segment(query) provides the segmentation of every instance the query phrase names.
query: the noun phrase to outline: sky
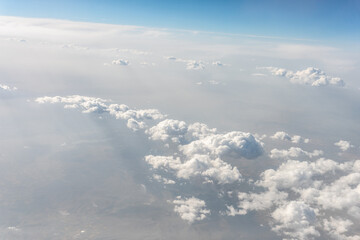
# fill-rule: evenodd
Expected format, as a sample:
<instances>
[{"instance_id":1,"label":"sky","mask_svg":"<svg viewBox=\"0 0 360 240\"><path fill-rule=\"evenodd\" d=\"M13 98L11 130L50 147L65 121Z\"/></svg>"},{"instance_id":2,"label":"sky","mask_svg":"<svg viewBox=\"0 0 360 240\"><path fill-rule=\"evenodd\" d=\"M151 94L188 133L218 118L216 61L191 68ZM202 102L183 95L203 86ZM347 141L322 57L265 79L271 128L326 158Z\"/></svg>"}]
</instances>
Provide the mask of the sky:
<instances>
[{"instance_id":1,"label":"sky","mask_svg":"<svg viewBox=\"0 0 360 240\"><path fill-rule=\"evenodd\" d=\"M60 1L24 0L14 1L0 0L0 14L10 16L36 17L47 18L67 19L71 20L119 24L126 25L137 25L149 27L185 29L243 34L251 34L284 37L330 40L359 41L359 33L358 29L360 25L360 3L355 0L338 1L334 0L318 0L290 1L282 0L266 1L262 0L248 1L197 1L185 0L180 2L159 0L151 1L138 0L134 1L117 1L107 0L101 1L91 0L69 1L71 0Z\"/></svg>"},{"instance_id":2,"label":"sky","mask_svg":"<svg viewBox=\"0 0 360 240\"><path fill-rule=\"evenodd\" d=\"M121 1L0 1L0 239L22 240L43 239L233 239L360 240L360 230L360 97L357 1L290 1L224 1L220 2L202 1L133 1L129 3Z\"/></svg>"}]
</instances>

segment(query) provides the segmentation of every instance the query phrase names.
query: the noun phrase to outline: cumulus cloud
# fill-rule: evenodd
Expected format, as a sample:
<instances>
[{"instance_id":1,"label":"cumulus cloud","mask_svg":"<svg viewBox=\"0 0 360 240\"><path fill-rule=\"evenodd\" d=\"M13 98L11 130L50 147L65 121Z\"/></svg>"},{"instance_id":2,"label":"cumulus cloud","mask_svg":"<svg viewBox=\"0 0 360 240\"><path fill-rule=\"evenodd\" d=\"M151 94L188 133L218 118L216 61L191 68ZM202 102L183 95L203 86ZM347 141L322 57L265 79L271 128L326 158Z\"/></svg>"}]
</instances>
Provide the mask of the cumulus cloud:
<instances>
[{"instance_id":1,"label":"cumulus cloud","mask_svg":"<svg viewBox=\"0 0 360 240\"><path fill-rule=\"evenodd\" d=\"M271 157L269 158L278 158L289 159L294 158L303 157L303 156L312 158L314 157L318 157L322 155L323 155L323 151L319 150L315 150L312 152L308 152L298 147L292 147L287 150L272 149L269 156Z\"/></svg>"},{"instance_id":2,"label":"cumulus cloud","mask_svg":"<svg viewBox=\"0 0 360 240\"><path fill-rule=\"evenodd\" d=\"M212 65L220 67L224 66L226 64L221 63L223 62L218 61L214 61L213 60Z\"/></svg>"},{"instance_id":3,"label":"cumulus cloud","mask_svg":"<svg viewBox=\"0 0 360 240\"><path fill-rule=\"evenodd\" d=\"M283 131L278 131L272 136L270 136L270 138L275 139L287 141L290 141L294 143L307 143L311 140L310 139L301 137L302 136L297 135L291 136L287 133Z\"/></svg>"},{"instance_id":4,"label":"cumulus cloud","mask_svg":"<svg viewBox=\"0 0 360 240\"><path fill-rule=\"evenodd\" d=\"M195 155L190 158L183 161L178 157L176 158L173 156L157 156L149 155L145 157L145 161L149 164L156 169L162 169L166 171L174 171L176 176L179 178L188 179L195 177L203 177L206 181L213 180L220 184L232 183L236 181L241 180L241 175L236 167L234 167L218 158L214 159L211 158L207 155Z\"/></svg>"},{"instance_id":5,"label":"cumulus cloud","mask_svg":"<svg viewBox=\"0 0 360 240\"><path fill-rule=\"evenodd\" d=\"M166 116L162 114L156 109L139 109L141 110L130 109L127 105L121 104L110 104L111 101L98 98L84 96L74 95L72 96L62 97L58 96L52 97L41 97L36 99L35 101L40 104L49 103L61 103L65 104L63 108L81 109L83 113L108 113L114 116L118 119L122 119L127 121L127 127L133 130L143 129L147 126L145 122L147 120L157 120L161 119Z\"/></svg>"},{"instance_id":6,"label":"cumulus cloud","mask_svg":"<svg viewBox=\"0 0 360 240\"><path fill-rule=\"evenodd\" d=\"M182 121L170 119L165 119L146 131L150 139L164 142L174 144L179 153L175 152L174 155L166 156L156 156L150 155L145 157L145 161L155 169L161 169L175 174L177 178L188 179L196 177L201 177L206 181L214 181L219 184L231 183L241 180L241 175L237 168L232 166L221 159L222 157L245 158L251 159L260 156L263 152L262 143L249 133L237 132L232 132L221 134L214 128L209 128L206 124L200 123L187 124Z\"/></svg>"},{"instance_id":7,"label":"cumulus cloud","mask_svg":"<svg viewBox=\"0 0 360 240\"><path fill-rule=\"evenodd\" d=\"M317 68L311 67L309 67L303 70L296 71L296 72L282 68L272 67L265 67L265 69L269 70L273 75L278 76L289 78L290 82L298 84L314 86L323 86L332 85L341 87L345 86L345 83L341 78L337 77L333 77L328 75L323 71Z\"/></svg>"},{"instance_id":8,"label":"cumulus cloud","mask_svg":"<svg viewBox=\"0 0 360 240\"><path fill-rule=\"evenodd\" d=\"M180 143L184 144L213 134L216 132L216 128L209 128L206 124L200 123L194 123L189 125L182 121L170 119L166 119L158 123L156 126L155 126L146 131L147 134L150 135L150 139L155 140L160 140L166 142L171 141L175 143Z\"/></svg>"},{"instance_id":9,"label":"cumulus cloud","mask_svg":"<svg viewBox=\"0 0 360 240\"><path fill-rule=\"evenodd\" d=\"M194 197L182 199L179 195L176 200L173 201L173 204L175 204L174 211L179 214L182 219L189 222L190 223L194 223L192 222L202 220L204 219L210 214L210 210L206 209L206 205L205 201L198 199Z\"/></svg>"},{"instance_id":10,"label":"cumulus cloud","mask_svg":"<svg viewBox=\"0 0 360 240\"><path fill-rule=\"evenodd\" d=\"M131 63L127 60L121 59L116 59L118 60L113 60L112 63L113 65L117 65L126 66L130 64Z\"/></svg>"},{"instance_id":11,"label":"cumulus cloud","mask_svg":"<svg viewBox=\"0 0 360 240\"><path fill-rule=\"evenodd\" d=\"M249 133L247 133L236 131L223 134L215 134L207 136L198 140L193 141L187 145L179 146L180 151L184 154L188 156L196 154L209 154L213 156L224 156L224 155L235 158L243 158L252 159L262 155L263 152L262 143Z\"/></svg>"},{"instance_id":12,"label":"cumulus cloud","mask_svg":"<svg viewBox=\"0 0 360 240\"><path fill-rule=\"evenodd\" d=\"M35 99L39 103L63 103L65 108L78 109L85 113L109 114L115 118L125 120L130 129L142 129L149 136L149 140L162 142L170 147L165 150L166 154L148 155L143 158L151 167L153 180L166 185L171 184L176 188L179 179L191 184L204 183L214 184L218 189L223 189L225 184L233 184L230 186L239 186L240 182L253 185L254 192L241 191L235 187L232 191L237 203L227 202L225 214L230 216L239 215L244 215L251 211L270 211L269 220L272 231L282 236L295 239L312 239L325 232L334 238L353 239L351 234L339 228L333 222L341 217L333 214L333 219L323 211L342 211L343 222L339 221L347 230L350 225L347 218L360 219L360 160L341 163L328 159L321 158L315 161L307 161L287 160L277 168L264 170L256 181L246 181L237 167L233 166L224 160L229 158L238 159L244 158L251 159L258 157L264 152L263 143L252 134L236 131L221 133L203 123L188 124L183 121L171 119L164 119L165 115L154 109L135 110L123 104L114 104L109 100L75 95L66 97L45 97ZM184 199L180 197L173 201L175 205L174 211L182 218L190 223L204 219L210 214L204 201L193 197ZM284 158L311 157L321 156L323 152L319 150L308 152L299 148L293 147L286 150L272 149L269 157ZM273 138L299 142L298 138L280 132L275 134Z\"/></svg>"},{"instance_id":13,"label":"cumulus cloud","mask_svg":"<svg viewBox=\"0 0 360 240\"><path fill-rule=\"evenodd\" d=\"M18 89L15 87L11 87L7 85L1 84L0 85L0 89L6 91L14 91Z\"/></svg>"},{"instance_id":14,"label":"cumulus cloud","mask_svg":"<svg viewBox=\"0 0 360 240\"><path fill-rule=\"evenodd\" d=\"M317 236L320 236L320 233L315 229L316 217L316 210L312 208L308 205L303 202L299 201L293 201L281 206L274 211L271 215L274 220L273 226L272 228L275 232L289 236L294 239L304 240L311 239Z\"/></svg>"},{"instance_id":15,"label":"cumulus cloud","mask_svg":"<svg viewBox=\"0 0 360 240\"><path fill-rule=\"evenodd\" d=\"M205 63L202 61L190 59L184 59L171 56L167 56L169 57L164 57L168 60L172 61L181 62L186 64L186 69L189 70L201 70L205 69Z\"/></svg>"},{"instance_id":16,"label":"cumulus cloud","mask_svg":"<svg viewBox=\"0 0 360 240\"><path fill-rule=\"evenodd\" d=\"M160 140L165 141L170 140L173 142L183 142L186 134L188 130L188 128L187 124L183 121L176 120L170 119L165 119L165 120L159 123L155 126L147 130L147 134L151 135L150 136L150 139L155 140Z\"/></svg>"},{"instance_id":17,"label":"cumulus cloud","mask_svg":"<svg viewBox=\"0 0 360 240\"><path fill-rule=\"evenodd\" d=\"M202 61L188 60L186 65L186 69L189 70L201 70L205 69L205 65Z\"/></svg>"},{"instance_id":18,"label":"cumulus cloud","mask_svg":"<svg viewBox=\"0 0 360 240\"><path fill-rule=\"evenodd\" d=\"M175 184L176 182L170 179L163 177L162 176L157 174L153 174L152 177L155 180L164 184Z\"/></svg>"},{"instance_id":19,"label":"cumulus cloud","mask_svg":"<svg viewBox=\"0 0 360 240\"><path fill-rule=\"evenodd\" d=\"M343 219L338 217L336 218L330 217L330 219L324 219L324 230L328 232L329 235L335 239L350 240L359 240L360 236L359 235L355 236L356 235L352 236L346 235L346 234L354 223L351 221L347 219Z\"/></svg>"},{"instance_id":20,"label":"cumulus cloud","mask_svg":"<svg viewBox=\"0 0 360 240\"><path fill-rule=\"evenodd\" d=\"M351 224L348 219L341 220L337 217L333 217L328 220L324 214L325 211L333 211L331 214L336 216L335 212L341 210L343 218L347 214L347 218L353 218L360 219L360 203L358 200L360 197L360 160L339 163L332 160L322 158L313 162L289 160L279 166L276 170L272 169L265 170L260 176L260 180L255 182L255 186L266 189L257 193L238 192L238 198L239 202L237 206L228 206L227 214L230 215L246 214L250 211L272 210L271 219L272 230L281 235L296 239L310 239L320 236L320 231L327 231L329 235L336 239L357 239L353 236L343 235ZM338 219L339 223L335 223Z\"/></svg>"},{"instance_id":21,"label":"cumulus cloud","mask_svg":"<svg viewBox=\"0 0 360 240\"><path fill-rule=\"evenodd\" d=\"M350 148L354 147L349 141L341 140L335 143L334 144L334 145L339 147L341 150L342 151L346 151Z\"/></svg>"}]
</instances>

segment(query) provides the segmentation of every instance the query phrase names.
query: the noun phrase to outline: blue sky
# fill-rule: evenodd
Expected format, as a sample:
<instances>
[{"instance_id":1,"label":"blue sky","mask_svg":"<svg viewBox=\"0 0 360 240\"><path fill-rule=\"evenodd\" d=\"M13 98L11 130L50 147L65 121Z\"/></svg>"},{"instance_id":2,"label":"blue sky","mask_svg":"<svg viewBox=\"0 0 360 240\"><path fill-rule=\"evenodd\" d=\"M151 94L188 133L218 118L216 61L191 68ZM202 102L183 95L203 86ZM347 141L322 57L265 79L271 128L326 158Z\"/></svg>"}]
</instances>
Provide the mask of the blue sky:
<instances>
[{"instance_id":1,"label":"blue sky","mask_svg":"<svg viewBox=\"0 0 360 240\"><path fill-rule=\"evenodd\" d=\"M68 0L58 1L28 0L0 0L0 15L13 16L68 19L72 20L146 26L209 31L233 33L265 35L300 38L343 40L359 41L360 17L360 1L352 0L337 1L331 0L312 0L292 1L280 0L266 1L262 0L244 1L207 1L201 0L193 1L189 0L175 1L155 0L151 1L141 0L132 1L114 0L85 0L72 1Z\"/></svg>"}]
</instances>

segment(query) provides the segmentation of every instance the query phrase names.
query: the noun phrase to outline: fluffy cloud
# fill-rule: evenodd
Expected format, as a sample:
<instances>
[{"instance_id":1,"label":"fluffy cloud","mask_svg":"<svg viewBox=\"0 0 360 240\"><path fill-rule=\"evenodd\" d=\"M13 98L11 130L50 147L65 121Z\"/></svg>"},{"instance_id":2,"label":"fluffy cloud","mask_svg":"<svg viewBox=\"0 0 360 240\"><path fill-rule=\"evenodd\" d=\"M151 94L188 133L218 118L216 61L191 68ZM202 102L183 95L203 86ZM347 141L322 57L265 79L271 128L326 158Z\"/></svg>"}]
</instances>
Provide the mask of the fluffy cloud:
<instances>
[{"instance_id":1,"label":"fluffy cloud","mask_svg":"<svg viewBox=\"0 0 360 240\"><path fill-rule=\"evenodd\" d=\"M160 140L166 142L171 141L175 143L179 143L183 144L188 143L194 140L200 139L213 134L217 132L215 128L209 128L206 124L200 123L194 123L189 125L182 121L170 119L166 119L156 125L145 132L150 135L150 139L155 140Z\"/></svg>"},{"instance_id":2,"label":"fluffy cloud","mask_svg":"<svg viewBox=\"0 0 360 240\"><path fill-rule=\"evenodd\" d=\"M188 60L186 65L186 69L189 70L201 70L205 69L205 65L202 61Z\"/></svg>"},{"instance_id":3,"label":"fluffy cloud","mask_svg":"<svg viewBox=\"0 0 360 240\"><path fill-rule=\"evenodd\" d=\"M126 66L130 64L128 60L120 59L116 59L118 60L113 60L112 63L113 65L117 65Z\"/></svg>"},{"instance_id":4,"label":"fluffy cloud","mask_svg":"<svg viewBox=\"0 0 360 240\"><path fill-rule=\"evenodd\" d=\"M108 113L114 116L118 119L122 119L127 121L127 125L130 129L135 130L142 129L147 126L145 122L147 120L158 120L164 118L165 116L155 109L146 109L140 110L130 109L127 105L121 104L110 104L110 101L99 98L88 97L84 96L74 95L72 96L62 97L58 96L52 97L41 97L36 99L35 101L40 104L49 103L61 103L65 104L63 108L70 108L81 109L83 113Z\"/></svg>"},{"instance_id":5,"label":"fluffy cloud","mask_svg":"<svg viewBox=\"0 0 360 240\"><path fill-rule=\"evenodd\" d=\"M203 61L199 61L190 59L186 59L178 58L171 56L165 58L171 61L181 62L186 64L186 69L189 70L201 70L205 69L205 63Z\"/></svg>"},{"instance_id":6,"label":"fluffy cloud","mask_svg":"<svg viewBox=\"0 0 360 240\"><path fill-rule=\"evenodd\" d=\"M155 140L160 140L165 141L170 140L173 142L183 142L186 134L188 130L188 128L187 124L183 121L176 120L170 119L165 119L165 120L159 123L155 126L149 129L146 133L150 135L150 139Z\"/></svg>"},{"instance_id":7,"label":"fluffy cloud","mask_svg":"<svg viewBox=\"0 0 360 240\"><path fill-rule=\"evenodd\" d=\"M251 159L255 158L259 156L263 153L262 143L249 133L234 131L229 133L221 134L216 134L210 135L198 140L193 141L187 145L179 146L180 151L184 154L188 156L196 154L209 154L213 156L221 156L225 155L230 156L234 158L244 158Z\"/></svg>"},{"instance_id":8,"label":"fluffy cloud","mask_svg":"<svg viewBox=\"0 0 360 240\"><path fill-rule=\"evenodd\" d=\"M15 87L11 87L7 85L1 84L0 85L0 89L6 91L14 91L18 89Z\"/></svg>"},{"instance_id":9,"label":"fluffy cloud","mask_svg":"<svg viewBox=\"0 0 360 240\"><path fill-rule=\"evenodd\" d=\"M269 210L274 209L271 215L272 221L272 230L281 235L288 236L295 239L312 239L319 236L321 231L327 231L329 235L336 239L358 239L354 236L349 236L344 234L352 224L350 220L331 217L328 221L325 212L331 211L331 215L336 216L335 212L341 210L341 216L345 217L347 211L347 218L353 218L360 219L360 203L358 200L360 197L360 160L340 163L327 159L319 159L313 162L289 160L279 166L276 170L272 169L268 169L261 174L261 179L255 182L255 186L266 189L266 190L259 193L254 193L238 192L238 198L239 202L236 208L229 205L227 214L232 216L239 214L243 215L251 211Z\"/></svg>"},{"instance_id":10,"label":"fluffy cloud","mask_svg":"<svg viewBox=\"0 0 360 240\"><path fill-rule=\"evenodd\" d=\"M62 97L58 96L52 97L47 97L49 96L42 97L35 99L36 102L41 104L48 103L54 104L55 103L61 103L65 104L63 108L79 108L81 109L83 113L89 113L94 112L101 113L106 112L108 107L107 104L108 101L100 98L89 97L76 95L72 95L74 96Z\"/></svg>"},{"instance_id":11,"label":"fluffy cloud","mask_svg":"<svg viewBox=\"0 0 360 240\"><path fill-rule=\"evenodd\" d=\"M349 229L353 224L353 222L347 219L337 218L330 217L330 219L325 219L324 222L324 230L327 231L329 235L333 237L334 239L353 240L359 240L360 236L351 236L345 235L349 230Z\"/></svg>"},{"instance_id":12,"label":"fluffy cloud","mask_svg":"<svg viewBox=\"0 0 360 240\"><path fill-rule=\"evenodd\" d=\"M278 158L289 159L294 158L303 157L303 156L312 158L313 157L318 157L322 155L323 155L323 151L319 150L315 150L312 152L308 152L298 147L292 147L287 150L284 150L272 149L269 156L271 157L269 158Z\"/></svg>"},{"instance_id":13,"label":"fluffy cloud","mask_svg":"<svg viewBox=\"0 0 360 240\"><path fill-rule=\"evenodd\" d=\"M354 147L349 141L341 140L335 143L334 144L334 145L339 147L342 151L345 151L349 149L350 148Z\"/></svg>"},{"instance_id":14,"label":"fluffy cloud","mask_svg":"<svg viewBox=\"0 0 360 240\"><path fill-rule=\"evenodd\" d=\"M299 201L292 201L276 209L271 215L273 217L274 221L272 229L277 233L284 234L293 238L294 239L304 240L311 239L316 236L320 236L320 233L316 230L314 225L316 222L316 210L312 208L303 202Z\"/></svg>"},{"instance_id":15,"label":"fluffy cloud","mask_svg":"<svg viewBox=\"0 0 360 240\"><path fill-rule=\"evenodd\" d=\"M206 209L206 205L205 201L198 199L194 197L183 199L179 196L173 202L175 205L174 211L179 214L182 219L189 222L189 223L193 223L195 221L202 220L206 218L210 213L210 210Z\"/></svg>"},{"instance_id":16,"label":"fluffy cloud","mask_svg":"<svg viewBox=\"0 0 360 240\"><path fill-rule=\"evenodd\" d=\"M345 82L340 78L336 77L331 77L321 70L317 68L311 67L306 68L306 69L294 72L293 71L282 68L272 67L266 67L265 69L269 70L272 74L276 76L280 76L288 78L292 83L307 85L316 86L323 86L332 85L341 87L345 86Z\"/></svg>"},{"instance_id":17,"label":"fluffy cloud","mask_svg":"<svg viewBox=\"0 0 360 240\"><path fill-rule=\"evenodd\" d=\"M313 186L316 186L322 182L318 181L314 181L313 177L317 176L320 177L325 174L331 172L338 170L345 170L349 168L349 163L340 164L332 160L322 158L313 162L289 160L279 166L277 170L271 169L265 170L261 175L261 179L257 183L257 185L271 189L276 189L280 190L285 189L291 189L295 191L296 189Z\"/></svg>"},{"instance_id":18,"label":"fluffy cloud","mask_svg":"<svg viewBox=\"0 0 360 240\"><path fill-rule=\"evenodd\" d=\"M236 181L241 180L241 175L236 167L234 167L218 158L214 159L211 158L207 155L195 155L189 159L182 161L178 158L171 156L157 156L149 155L145 157L145 161L149 164L156 169L162 169L166 171L174 171L176 176L179 178L188 179L199 176L199 177L203 177L206 181L213 180L220 184L232 183Z\"/></svg>"},{"instance_id":19,"label":"fluffy cloud","mask_svg":"<svg viewBox=\"0 0 360 240\"><path fill-rule=\"evenodd\" d=\"M171 119L166 119L146 131L151 140L158 140L174 144L179 153L169 156L156 156L150 155L145 157L145 161L155 169L161 169L175 174L177 178L188 179L196 177L202 177L206 181L214 181L219 184L223 184L232 183L241 180L241 175L237 168L232 166L221 159L224 156L236 158L246 158L251 159L260 156L263 152L262 143L249 133L237 132L231 132L223 134L217 133L216 129L210 128L205 124L200 123L186 124L185 122Z\"/></svg>"},{"instance_id":20,"label":"fluffy cloud","mask_svg":"<svg viewBox=\"0 0 360 240\"><path fill-rule=\"evenodd\" d=\"M278 131L272 136L270 136L270 138L275 139L287 141L290 141L294 143L308 143L310 140L307 138L302 138L301 136L297 135L291 136L287 133L283 131Z\"/></svg>"},{"instance_id":21,"label":"fluffy cloud","mask_svg":"<svg viewBox=\"0 0 360 240\"><path fill-rule=\"evenodd\" d=\"M153 174L152 178L155 180L164 184L175 184L176 182L170 179L163 177L162 176L157 174Z\"/></svg>"},{"instance_id":22,"label":"fluffy cloud","mask_svg":"<svg viewBox=\"0 0 360 240\"><path fill-rule=\"evenodd\" d=\"M280 235L295 239L311 239L319 236L324 232L335 238L356 239L343 228L349 229L349 220L345 217L360 219L360 160L341 163L331 160L322 158L315 161L304 161L288 160L275 169L268 169L262 172L258 180L247 182L253 185L254 192L244 192L234 188L238 203L227 202L227 215L244 215L251 211L271 211L270 220L271 229ZM258 157L264 152L263 145L256 137L249 133L235 131L226 133L220 133L215 129L201 123L188 124L182 121L171 119L164 119L165 115L154 109L134 110L123 104L114 104L109 100L75 95L66 97L45 97L35 99L39 103L63 103L65 108L79 109L86 113L110 114L116 118L125 120L131 129L143 129L151 141L160 141L169 146L164 154L145 156L145 160L152 168L152 180L168 185L172 184L176 187L177 180L182 179L191 184L202 183L206 182L215 184L219 189L219 199L225 184L232 184L237 187L244 179L237 167L233 167L223 159L232 158L238 159L245 158L250 159ZM172 202L175 206L174 210L181 218L190 223L204 219L210 213L204 201L194 197L185 199L179 197ZM273 149L270 153L270 157L282 158L309 157L319 156L323 154L319 149L309 152L293 147L286 150ZM277 133L271 137L299 143L299 138L290 136L283 132ZM335 213L329 221L329 215L324 211L342 211L342 219L338 225L344 227L339 229L335 223L339 218Z\"/></svg>"}]
</instances>

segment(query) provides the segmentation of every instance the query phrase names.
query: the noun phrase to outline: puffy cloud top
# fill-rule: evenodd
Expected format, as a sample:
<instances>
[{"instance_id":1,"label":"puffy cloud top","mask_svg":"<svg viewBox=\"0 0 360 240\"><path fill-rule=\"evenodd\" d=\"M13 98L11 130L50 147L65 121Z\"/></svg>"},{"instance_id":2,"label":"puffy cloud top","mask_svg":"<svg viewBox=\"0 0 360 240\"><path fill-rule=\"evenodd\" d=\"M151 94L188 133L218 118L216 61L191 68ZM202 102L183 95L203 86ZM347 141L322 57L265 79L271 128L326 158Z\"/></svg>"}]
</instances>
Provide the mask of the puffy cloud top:
<instances>
[{"instance_id":1,"label":"puffy cloud top","mask_svg":"<svg viewBox=\"0 0 360 240\"><path fill-rule=\"evenodd\" d=\"M304 138L298 135L291 136L287 133L283 131L279 131L269 138L275 139L287 141L290 141L294 143L299 143L303 142L304 143L308 143L310 140L308 138Z\"/></svg>"},{"instance_id":2,"label":"puffy cloud top","mask_svg":"<svg viewBox=\"0 0 360 240\"><path fill-rule=\"evenodd\" d=\"M320 236L320 234L315 228L314 224L316 221L316 215L315 210L303 202L299 201L292 201L288 203L275 210L272 214L274 221L274 225L272 229L276 232L281 233L286 230L286 234L295 239L304 240L310 239L315 236Z\"/></svg>"},{"instance_id":3,"label":"puffy cloud top","mask_svg":"<svg viewBox=\"0 0 360 240\"><path fill-rule=\"evenodd\" d=\"M7 85L1 84L0 83L0 88L1 90L10 91L14 91L18 89L15 87L11 87Z\"/></svg>"},{"instance_id":4,"label":"puffy cloud top","mask_svg":"<svg viewBox=\"0 0 360 240\"><path fill-rule=\"evenodd\" d=\"M303 70L301 70L294 72L293 71L282 68L272 67L266 67L265 69L269 70L272 74L276 76L280 76L288 78L292 83L307 85L316 86L323 86L332 85L341 87L345 86L345 83L341 78L337 77L333 77L328 75L320 69L312 67L309 67Z\"/></svg>"},{"instance_id":5,"label":"puffy cloud top","mask_svg":"<svg viewBox=\"0 0 360 240\"><path fill-rule=\"evenodd\" d=\"M243 158L251 159L255 158L259 156L263 153L262 143L249 133L234 131L229 133L221 134L214 134L192 142L186 145L180 146L179 147L183 154L187 155L187 156L195 154L210 154L214 156L221 156L225 155L230 156L236 158Z\"/></svg>"},{"instance_id":6,"label":"puffy cloud top","mask_svg":"<svg viewBox=\"0 0 360 240\"><path fill-rule=\"evenodd\" d=\"M292 147L287 150L284 150L272 149L269 156L272 158L282 158L286 159L293 158L297 158L302 156L311 157L309 158L316 157L323 155L323 151L319 150L315 150L312 152L308 152L298 147Z\"/></svg>"},{"instance_id":7,"label":"puffy cloud top","mask_svg":"<svg viewBox=\"0 0 360 240\"><path fill-rule=\"evenodd\" d=\"M113 60L112 63L113 65L117 65L126 66L130 64L131 63L127 60L121 59L116 59L118 60Z\"/></svg>"},{"instance_id":8,"label":"puffy cloud top","mask_svg":"<svg viewBox=\"0 0 360 240\"><path fill-rule=\"evenodd\" d=\"M156 125L145 132L150 135L150 139L155 140L160 140L165 142L170 141L177 143L185 144L190 142L216 133L216 128L209 128L206 124L200 123L194 123L189 125L182 121L170 119L166 119Z\"/></svg>"},{"instance_id":9,"label":"puffy cloud top","mask_svg":"<svg viewBox=\"0 0 360 240\"><path fill-rule=\"evenodd\" d=\"M342 151L345 151L349 149L350 148L354 147L349 141L341 140L335 143L334 144L334 145L339 147Z\"/></svg>"},{"instance_id":10,"label":"puffy cloud top","mask_svg":"<svg viewBox=\"0 0 360 240\"><path fill-rule=\"evenodd\" d=\"M206 216L210 214L210 210L206 209L206 204L204 200L198 199L194 197L183 199L179 196L178 198L172 202L176 205L175 206L174 211L179 214L182 219L188 221L189 223L193 223L193 222L198 220L202 220L206 218Z\"/></svg>"},{"instance_id":11,"label":"puffy cloud top","mask_svg":"<svg viewBox=\"0 0 360 240\"><path fill-rule=\"evenodd\" d=\"M127 125L130 129L135 130L142 129L146 127L145 120L156 120L164 118L165 116L155 109L146 109L140 110L130 109L127 105L121 104L110 104L110 101L99 98L90 97L76 95L65 97L56 96L54 97L45 97L37 98L35 101L42 104L45 103L61 103L65 104L64 108L81 108L83 113L94 113L92 112L102 113L106 112L114 116L119 119L127 120Z\"/></svg>"},{"instance_id":12,"label":"puffy cloud top","mask_svg":"<svg viewBox=\"0 0 360 240\"><path fill-rule=\"evenodd\" d=\"M175 171L177 178L189 179L197 176L205 178L206 181L211 180L215 180L217 183L222 184L231 183L236 181L241 180L241 175L236 167L234 167L218 158L214 159L211 158L207 155L195 155L188 159L183 162L178 158L171 156L157 156L149 155L145 157L145 161L149 163L153 168L157 169L161 168L165 170Z\"/></svg>"}]
</instances>

